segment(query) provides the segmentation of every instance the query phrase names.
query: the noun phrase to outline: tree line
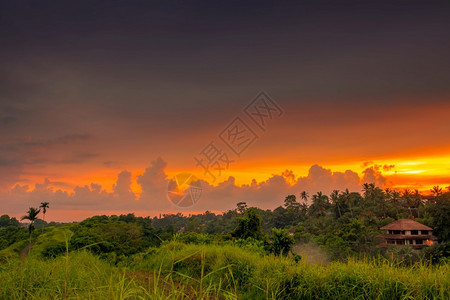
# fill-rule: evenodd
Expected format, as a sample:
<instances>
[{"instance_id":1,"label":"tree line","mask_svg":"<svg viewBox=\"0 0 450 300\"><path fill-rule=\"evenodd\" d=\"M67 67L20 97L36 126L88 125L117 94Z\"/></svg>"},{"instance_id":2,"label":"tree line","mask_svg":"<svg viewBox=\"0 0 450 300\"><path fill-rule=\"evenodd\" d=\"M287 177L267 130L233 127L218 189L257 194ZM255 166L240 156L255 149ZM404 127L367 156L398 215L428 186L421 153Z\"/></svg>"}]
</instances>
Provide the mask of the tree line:
<instances>
[{"instance_id":1,"label":"tree line","mask_svg":"<svg viewBox=\"0 0 450 300\"><path fill-rule=\"evenodd\" d=\"M305 191L300 193L298 198L294 195L287 195L275 209L262 209L255 207L250 207L244 202L237 203L235 208L221 214L217 214L207 211L201 214L187 215L179 214L164 214L158 217L137 217L133 214L114 216L95 216L78 223L69 224L69 228L72 233L69 244L71 250L86 248L100 255L114 260L135 254L151 247L156 247L168 240L180 239L186 242L200 242L217 243L227 241L246 240L263 248L269 252L281 255L287 255L293 243L315 243L328 252L332 258L339 259L358 254L375 255L381 250L376 247L380 227L401 218L412 218L433 228L440 242L440 251L444 248L443 256L448 255L448 243L450 231L450 187L443 189L438 186L433 187L429 196L425 196L417 190L406 189L399 191L391 189L383 189L367 182L360 192L341 191L335 190L328 195L321 192L310 195ZM54 226L63 226L44 222L45 214L49 206L49 202L42 202L40 208L30 208L22 219L30 221L28 229L22 228L17 220L6 215L0 217L0 250L5 248L28 235L30 244L33 236L37 236ZM65 251L66 244L61 243L50 246L44 251L46 256L55 256ZM39 221L45 226L36 230L34 224ZM37 217L42 212L42 221Z\"/></svg>"}]
</instances>

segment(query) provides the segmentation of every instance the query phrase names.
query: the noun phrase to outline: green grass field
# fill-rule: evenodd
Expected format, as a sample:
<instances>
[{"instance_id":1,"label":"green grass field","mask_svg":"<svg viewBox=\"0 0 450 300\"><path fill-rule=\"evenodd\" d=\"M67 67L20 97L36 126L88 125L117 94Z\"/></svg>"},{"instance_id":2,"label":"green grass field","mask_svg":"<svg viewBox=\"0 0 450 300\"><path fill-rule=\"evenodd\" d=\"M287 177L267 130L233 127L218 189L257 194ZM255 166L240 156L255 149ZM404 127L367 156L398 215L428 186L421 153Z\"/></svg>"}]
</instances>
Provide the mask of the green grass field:
<instances>
[{"instance_id":1,"label":"green grass field","mask_svg":"<svg viewBox=\"0 0 450 300\"><path fill-rule=\"evenodd\" d=\"M67 239L64 228L51 229L44 235L39 236L29 256L22 260L19 256L19 245L0 251L2 260L0 274L0 299L200 299L357 299L449 299L450 273L448 263L438 266L428 266L420 263L410 267L400 267L383 260L334 262L324 266L309 264L305 261L295 262L290 258L259 254L247 249L231 245L188 245L178 242L170 242L162 246L133 256L120 266L115 266L85 250L76 251L50 259L41 258L39 253L44 248L44 244Z\"/></svg>"}]
</instances>

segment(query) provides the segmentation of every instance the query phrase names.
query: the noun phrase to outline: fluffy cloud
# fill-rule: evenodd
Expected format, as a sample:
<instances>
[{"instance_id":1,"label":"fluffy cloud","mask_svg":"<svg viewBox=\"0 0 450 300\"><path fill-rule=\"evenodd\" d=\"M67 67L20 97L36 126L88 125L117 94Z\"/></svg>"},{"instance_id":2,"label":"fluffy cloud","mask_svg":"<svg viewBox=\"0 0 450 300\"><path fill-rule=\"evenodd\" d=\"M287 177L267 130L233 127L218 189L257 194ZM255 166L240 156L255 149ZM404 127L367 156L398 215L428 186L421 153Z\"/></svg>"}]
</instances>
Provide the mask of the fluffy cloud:
<instances>
[{"instance_id":1,"label":"fluffy cloud","mask_svg":"<svg viewBox=\"0 0 450 300\"><path fill-rule=\"evenodd\" d=\"M387 165L383 166L379 165L374 165L370 167L365 169L362 173L363 173L362 182L365 183L372 183L378 186L382 187L386 187L388 184L385 177L382 175L381 170L388 171L395 167L393 166L395 165Z\"/></svg>"},{"instance_id":2,"label":"fluffy cloud","mask_svg":"<svg viewBox=\"0 0 450 300\"><path fill-rule=\"evenodd\" d=\"M171 207L169 202L166 196L168 183L168 179L165 170L167 164L162 158L158 157L155 161L152 162L150 167L146 168L143 174L137 177L137 183L141 186L142 192L139 198L139 207L144 209L159 210L169 210Z\"/></svg>"},{"instance_id":3,"label":"fluffy cloud","mask_svg":"<svg viewBox=\"0 0 450 300\"><path fill-rule=\"evenodd\" d=\"M131 200L135 200L136 196L133 192L131 188L132 180L132 174L126 170L125 170L118 174L118 177L117 182L113 187L115 197L116 196L124 200L130 201Z\"/></svg>"},{"instance_id":4,"label":"fluffy cloud","mask_svg":"<svg viewBox=\"0 0 450 300\"><path fill-rule=\"evenodd\" d=\"M4 213L15 214L25 211L28 206L38 206L41 201L49 201L53 209L61 211L74 210L74 214L81 211L88 211L92 214L109 213L120 213L136 211L145 212L150 215L156 212L171 212L184 210L175 206L168 200L167 195L168 178L165 170L167 163L158 157L142 174L137 176L137 183L141 186L142 194L136 195L132 190L132 174L126 170L120 172L111 192L107 192L100 185L93 183L89 185L75 187L70 193L60 189L62 183L53 182L48 179L32 188L26 185L16 185L7 192L0 194L0 202L8 205ZM286 170L279 175L275 174L260 183L254 180L249 184L245 184L241 186L236 185L234 177L230 177L214 186L205 181L200 180L203 189L201 198L196 204L183 211L203 211L207 210L224 211L233 208L237 202L244 201L249 205L264 208L274 208L282 204L286 195L291 194L299 196L302 191L306 191L311 195L319 191L328 194L334 189L343 190L347 188L351 191L360 191L362 182L373 182L382 186L386 181L382 175L379 167L372 166L365 169L362 178L355 172L348 170L344 172L335 172L318 165L313 165L305 177L297 177L291 170Z\"/></svg>"}]
</instances>

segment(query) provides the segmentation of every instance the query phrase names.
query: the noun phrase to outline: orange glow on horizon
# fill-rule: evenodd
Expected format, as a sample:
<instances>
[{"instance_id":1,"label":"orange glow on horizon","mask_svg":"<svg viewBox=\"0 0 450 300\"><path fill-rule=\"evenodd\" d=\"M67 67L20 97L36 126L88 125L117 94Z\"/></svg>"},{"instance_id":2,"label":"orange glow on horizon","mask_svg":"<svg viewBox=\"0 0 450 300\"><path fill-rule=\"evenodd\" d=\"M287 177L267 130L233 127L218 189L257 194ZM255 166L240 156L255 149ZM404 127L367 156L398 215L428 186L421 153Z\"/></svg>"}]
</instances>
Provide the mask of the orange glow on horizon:
<instances>
[{"instance_id":1,"label":"orange glow on horizon","mask_svg":"<svg viewBox=\"0 0 450 300\"><path fill-rule=\"evenodd\" d=\"M365 160L339 162L316 163L327 169L331 169L332 172L344 172L348 169L358 173L361 178L364 169L373 165L380 166L380 171L391 187L401 189L410 188L428 192L434 185L439 185L444 188L450 184L450 155L423 155L413 158L394 158L388 157L371 160L371 164L364 166ZM226 180L231 176L235 178L235 184L239 186L251 183L254 178L257 182L263 182L275 174L279 175L286 170L291 170L297 178L307 176L308 171L312 164L290 165L285 165L275 161L265 161L264 164L250 163L239 161L223 172L213 185L216 185ZM49 179L54 190L60 190L72 193L75 186L88 186L92 183L101 185L105 191L112 192L120 170L101 169L90 172L89 177L84 174L71 174L66 177L62 175ZM168 180L179 173L190 172L199 178L210 182L200 168L187 170L165 169ZM142 192L141 187L137 182L138 176L144 174L142 169L129 170L132 174L131 190L138 195ZM28 180L29 191L35 187L30 182L42 184L46 177L35 175L26 177L27 181L18 183L24 185ZM390 169L382 170L385 165L395 165ZM59 185L61 181L65 185Z\"/></svg>"}]
</instances>

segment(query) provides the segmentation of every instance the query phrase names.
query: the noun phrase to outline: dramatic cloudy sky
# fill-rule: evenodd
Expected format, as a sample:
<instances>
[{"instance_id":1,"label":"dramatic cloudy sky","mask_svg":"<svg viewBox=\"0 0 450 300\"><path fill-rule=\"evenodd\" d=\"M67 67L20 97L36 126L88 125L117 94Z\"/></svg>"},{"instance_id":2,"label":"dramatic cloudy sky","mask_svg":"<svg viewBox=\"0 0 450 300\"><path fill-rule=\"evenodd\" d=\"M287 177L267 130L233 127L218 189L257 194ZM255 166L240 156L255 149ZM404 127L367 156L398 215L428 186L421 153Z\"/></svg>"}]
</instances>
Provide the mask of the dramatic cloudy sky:
<instances>
[{"instance_id":1,"label":"dramatic cloudy sky","mask_svg":"<svg viewBox=\"0 0 450 300\"><path fill-rule=\"evenodd\" d=\"M281 204L285 195L347 188L358 192L362 182L374 182L383 187L414 188L426 191L433 185L450 186L450 5L442 1L377 1L331 2L205 1L6 1L0 0L0 214L19 216L30 206L37 206L42 200L51 202L47 218L59 221L79 220L91 215L136 212L140 216L179 211L166 197L167 181L179 172L192 172L202 180L204 191L198 203L182 212L230 210L240 201L266 208L273 208ZM237 116L258 136L239 157L220 140L220 135ZM263 131L245 114L244 109L263 89L284 112L267 119ZM219 174L214 168L216 181L194 161L212 141L233 162Z\"/></svg>"}]
</instances>

